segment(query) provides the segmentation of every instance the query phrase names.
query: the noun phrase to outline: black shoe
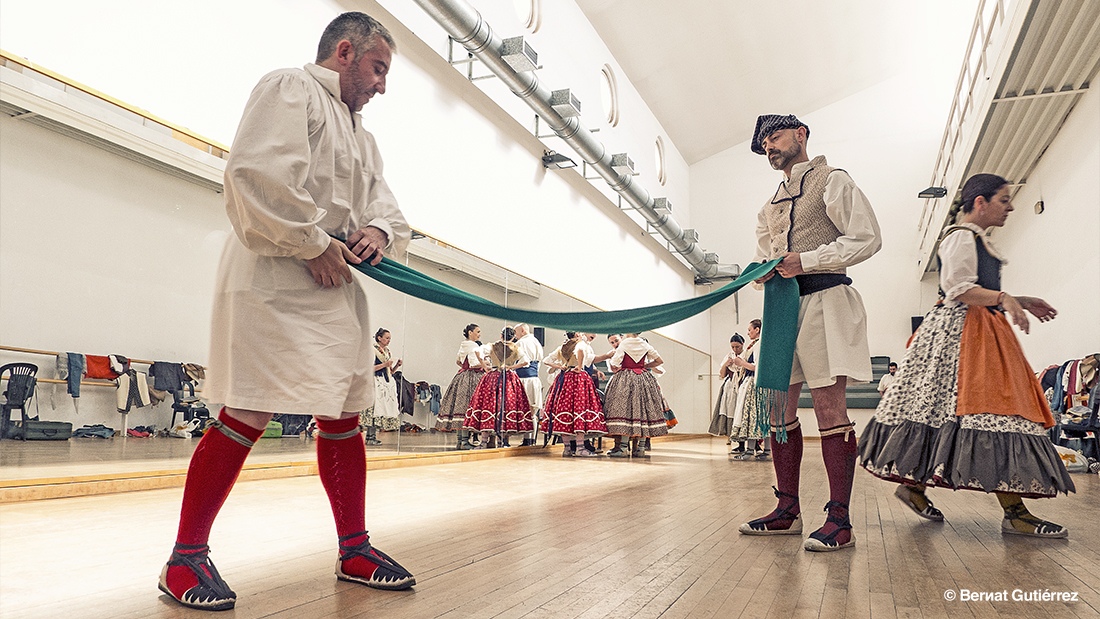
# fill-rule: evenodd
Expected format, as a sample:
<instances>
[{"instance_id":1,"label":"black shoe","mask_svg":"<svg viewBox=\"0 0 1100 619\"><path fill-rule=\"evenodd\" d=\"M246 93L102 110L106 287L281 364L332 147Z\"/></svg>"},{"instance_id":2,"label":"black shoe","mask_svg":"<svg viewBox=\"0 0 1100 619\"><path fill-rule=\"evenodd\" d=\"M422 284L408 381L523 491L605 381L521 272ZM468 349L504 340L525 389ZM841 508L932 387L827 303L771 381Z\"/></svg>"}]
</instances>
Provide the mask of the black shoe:
<instances>
[{"instance_id":1,"label":"black shoe","mask_svg":"<svg viewBox=\"0 0 1100 619\"><path fill-rule=\"evenodd\" d=\"M413 575L383 552L372 547L365 532L339 537L340 556L336 565L336 574L338 579L363 584L372 588L388 590L402 590L411 588L416 583ZM362 556L378 566L369 578L345 573L342 568L343 562L356 556ZM364 541L356 546L345 545L345 540L349 540L364 535Z\"/></svg>"},{"instance_id":2,"label":"black shoe","mask_svg":"<svg viewBox=\"0 0 1100 619\"><path fill-rule=\"evenodd\" d=\"M501 446L504 447L510 447L509 441L508 437L505 437L501 439Z\"/></svg>"},{"instance_id":3,"label":"black shoe","mask_svg":"<svg viewBox=\"0 0 1100 619\"><path fill-rule=\"evenodd\" d=\"M222 579L208 556L209 547L205 545L199 546L176 544L170 559L161 571L159 589L183 605L192 608L215 611L232 609L235 605L236 595ZM197 579L198 583L178 596L169 589L167 578L169 566L184 566L190 569ZM180 549L193 551L180 553Z\"/></svg>"}]
</instances>

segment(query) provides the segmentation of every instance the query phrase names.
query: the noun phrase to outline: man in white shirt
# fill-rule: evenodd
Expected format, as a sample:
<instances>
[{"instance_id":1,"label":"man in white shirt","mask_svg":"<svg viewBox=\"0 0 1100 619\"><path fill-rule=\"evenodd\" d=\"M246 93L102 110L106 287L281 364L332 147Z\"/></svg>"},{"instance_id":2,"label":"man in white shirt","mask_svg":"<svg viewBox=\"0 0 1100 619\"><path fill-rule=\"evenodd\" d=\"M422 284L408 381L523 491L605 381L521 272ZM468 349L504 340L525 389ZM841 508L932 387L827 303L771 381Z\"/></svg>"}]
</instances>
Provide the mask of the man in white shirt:
<instances>
[{"instance_id":1,"label":"man in white shirt","mask_svg":"<svg viewBox=\"0 0 1100 619\"><path fill-rule=\"evenodd\" d=\"M847 383L870 382L872 375L866 329L866 315L860 295L851 287L845 269L866 260L882 247L877 221L868 200L845 171L830 167L822 155L810 160L806 148L810 128L792 115L760 115L750 149L767 157L773 169L784 171L783 181L758 215L756 262L782 258L775 271L760 279L760 284L775 276L798 279L800 298L797 335L786 409L783 418L772 417L773 464L776 471L778 506L771 514L740 526L741 533L753 535L802 534L798 491L803 439L796 416L802 381L810 386L821 438L822 450L830 485L829 515L824 526L811 534L805 545L806 550L830 551L855 545L848 513L857 451L855 429L847 415L845 391ZM783 423L789 440L780 444L775 438Z\"/></svg>"},{"instance_id":2,"label":"man in white shirt","mask_svg":"<svg viewBox=\"0 0 1100 619\"><path fill-rule=\"evenodd\" d=\"M352 276L348 263L379 262L385 250L399 257L410 239L410 229L383 177L381 159L373 137L363 129L358 111L373 97L384 93L395 42L385 27L364 13L344 13L331 22L320 39L316 64L275 71L263 77L250 95L224 172L227 211L235 233L229 237L220 263L215 292L205 398L226 404L217 422L197 446L189 466L176 544L160 579L160 589L185 606L207 610L232 609L237 598L208 559L210 530L249 453L274 413L312 414L318 423L317 455L319 474L333 511L339 543L338 578L382 589L407 589L416 582L411 574L383 553L372 548L365 527L365 449L358 427L358 412L374 406L373 349L364 291Z\"/></svg>"},{"instance_id":3,"label":"man in white shirt","mask_svg":"<svg viewBox=\"0 0 1100 619\"><path fill-rule=\"evenodd\" d=\"M543 359L543 346L531 332L529 325L521 323L514 327L516 338L515 342L520 351L529 361L529 365L516 370L517 375L524 386L535 425L535 431L524 435L521 446L531 446L535 444L534 437L538 427L538 411L543 407L543 396L541 379L539 375L539 360Z\"/></svg>"},{"instance_id":4,"label":"man in white shirt","mask_svg":"<svg viewBox=\"0 0 1100 619\"><path fill-rule=\"evenodd\" d=\"M887 390L895 380L895 376L898 369L898 364L895 362L890 362L888 366L888 374L883 375L881 378L877 388L880 396L885 395Z\"/></svg>"}]
</instances>

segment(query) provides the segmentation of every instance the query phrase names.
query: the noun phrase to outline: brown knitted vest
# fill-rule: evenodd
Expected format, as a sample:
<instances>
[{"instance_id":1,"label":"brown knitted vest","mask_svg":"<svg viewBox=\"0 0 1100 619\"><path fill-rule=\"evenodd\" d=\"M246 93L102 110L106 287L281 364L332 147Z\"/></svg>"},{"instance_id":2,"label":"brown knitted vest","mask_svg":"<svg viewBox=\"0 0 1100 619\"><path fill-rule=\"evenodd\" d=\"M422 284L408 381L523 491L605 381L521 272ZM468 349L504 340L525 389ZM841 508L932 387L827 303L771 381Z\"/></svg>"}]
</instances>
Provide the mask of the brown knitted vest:
<instances>
[{"instance_id":1,"label":"brown knitted vest","mask_svg":"<svg viewBox=\"0 0 1100 619\"><path fill-rule=\"evenodd\" d=\"M772 199L765 205L764 212L770 235L771 259L778 258L789 252L807 252L835 241L842 235L828 217L824 200L824 189L830 173L837 169L827 165L825 156L817 156L810 163L810 167L800 176L795 176L780 185ZM806 273L832 273L845 274L845 268L831 270L813 270Z\"/></svg>"}]
</instances>

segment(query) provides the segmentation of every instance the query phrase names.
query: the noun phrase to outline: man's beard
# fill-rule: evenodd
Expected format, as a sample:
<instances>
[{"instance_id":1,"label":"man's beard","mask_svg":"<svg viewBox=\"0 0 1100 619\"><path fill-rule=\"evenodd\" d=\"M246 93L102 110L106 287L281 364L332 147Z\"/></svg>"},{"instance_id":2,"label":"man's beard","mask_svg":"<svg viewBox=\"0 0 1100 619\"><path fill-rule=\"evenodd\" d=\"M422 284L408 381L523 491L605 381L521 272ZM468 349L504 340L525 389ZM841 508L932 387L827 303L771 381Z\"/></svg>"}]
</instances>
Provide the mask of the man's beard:
<instances>
[{"instance_id":1,"label":"man's beard","mask_svg":"<svg viewBox=\"0 0 1100 619\"><path fill-rule=\"evenodd\" d=\"M794 159L800 152L800 147L796 144L790 149L786 151L774 151L768 155L768 159L771 166L776 170L782 170L786 168L790 161Z\"/></svg>"}]
</instances>

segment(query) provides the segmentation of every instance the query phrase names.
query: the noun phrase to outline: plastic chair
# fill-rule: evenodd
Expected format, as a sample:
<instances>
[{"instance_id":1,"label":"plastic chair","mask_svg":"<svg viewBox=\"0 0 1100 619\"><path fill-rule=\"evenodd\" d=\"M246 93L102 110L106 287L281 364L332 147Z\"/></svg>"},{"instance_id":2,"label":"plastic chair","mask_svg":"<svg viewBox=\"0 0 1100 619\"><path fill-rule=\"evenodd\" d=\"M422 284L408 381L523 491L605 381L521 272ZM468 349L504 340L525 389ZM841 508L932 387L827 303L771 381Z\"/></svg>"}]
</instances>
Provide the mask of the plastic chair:
<instances>
[{"instance_id":1,"label":"plastic chair","mask_svg":"<svg viewBox=\"0 0 1100 619\"><path fill-rule=\"evenodd\" d=\"M173 392L173 400L172 409L173 413L170 428L174 428L176 424L176 417L177 413L183 413L183 421L188 422L195 418L210 418L209 410L199 397L195 396L195 388L194 383L187 381L183 382L184 389Z\"/></svg>"},{"instance_id":2,"label":"plastic chair","mask_svg":"<svg viewBox=\"0 0 1100 619\"><path fill-rule=\"evenodd\" d=\"M0 411L0 437L9 439L9 429L11 425L10 415L13 410L19 409L24 428L28 418L25 408L26 403L33 395L33 387L38 366L28 363L13 363L0 366L0 381L6 374L8 379L7 388L2 394L6 399Z\"/></svg>"},{"instance_id":3,"label":"plastic chair","mask_svg":"<svg viewBox=\"0 0 1100 619\"><path fill-rule=\"evenodd\" d=\"M1059 428L1059 444L1065 446L1071 440L1076 439L1081 446L1081 453L1089 458L1100 460L1100 383L1093 388L1090 397L1089 414L1081 423L1062 423Z\"/></svg>"}]
</instances>

